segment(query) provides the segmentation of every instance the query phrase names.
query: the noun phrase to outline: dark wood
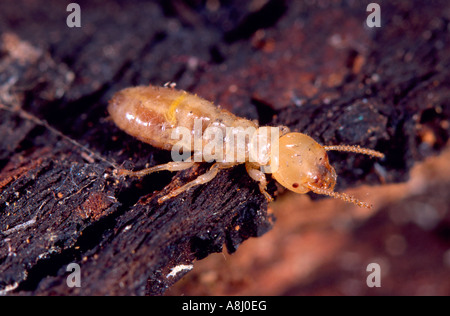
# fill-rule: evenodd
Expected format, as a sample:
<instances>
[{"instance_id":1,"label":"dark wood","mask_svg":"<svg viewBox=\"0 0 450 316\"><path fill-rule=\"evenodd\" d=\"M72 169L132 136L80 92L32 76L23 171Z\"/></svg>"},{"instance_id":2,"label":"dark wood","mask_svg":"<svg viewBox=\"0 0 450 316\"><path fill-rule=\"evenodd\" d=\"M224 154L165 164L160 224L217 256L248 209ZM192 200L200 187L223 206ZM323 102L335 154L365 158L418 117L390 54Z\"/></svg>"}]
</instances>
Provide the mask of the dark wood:
<instances>
[{"instance_id":1,"label":"dark wood","mask_svg":"<svg viewBox=\"0 0 450 316\"><path fill-rule=\"evenodd\" d=\"M252 8L245 2L229 1L214 10L197 1L119 1L78 1L82 11L82 28L68 28L65 23L67 14L64 2L52 1L44 6L31 1L20 0L3 4L0 13L1 46L0 64L0 292L15 295L160 295L188 270L169 277L173 267L190 264L226 247L232 253L245 239L262 235L270 229L275 219L267 213L267 203L242 166L221 172L214 180L158 206L157 197L204 172L207 166L174 174L163 172L140 180L116 178L112 170L118 165L136 169L169 161L171 155L124 135L107 117L106 106L112 94L122 88L138 84L176 82L177 86L212 100L239 115L271 125L282 124L309 134L323 144L356 144L386 152L384 161L348 154L330 154L338 173L338 190L364 183L395 182L405 180L414 162L439 152L447 142L449 135L449 47L448 18L442 15L448 8L446 1L425 2L382 2L382 28L374 29L365 28L366 7L360 2L333 4L326 7L294 1L269 1L261 7ZM70 288L66 286L67 265L72 262L80 264L82 288ZM269 191L274 194L275 186L272 180Z\"/></svg>"}]
</instances>

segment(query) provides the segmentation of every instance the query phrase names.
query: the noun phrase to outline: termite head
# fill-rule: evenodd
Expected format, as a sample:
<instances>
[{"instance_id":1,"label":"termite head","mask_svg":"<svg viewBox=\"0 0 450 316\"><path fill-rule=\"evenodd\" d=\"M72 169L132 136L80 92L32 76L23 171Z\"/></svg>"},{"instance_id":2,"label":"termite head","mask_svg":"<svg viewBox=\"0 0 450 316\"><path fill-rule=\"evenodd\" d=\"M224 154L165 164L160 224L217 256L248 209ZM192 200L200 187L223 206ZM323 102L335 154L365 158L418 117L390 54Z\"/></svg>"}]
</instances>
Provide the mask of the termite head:
<instances>
[{"instance_id":1,"label":"termite head","mask_svg":"<svg viewBox=\"0 0 450 316\"><path fill-rule=\"evenodd\" d=\"M330 165L327 153L330 150L348 151L365 154L378 157L383 157L383 154L375 151L354 146L322 146L309 136L301 133L288 133L280 137L279 142L279 152L277 156L272 155L272 159L278 159L278 167L272 176L282 185L293 192L300 193L305 193L312 191L318 194L326 195L341 199L345 201L353 203L359 206L370 208L369 204L360 201L344 193L338 193L333 191L336 183L337 176L334 168Z\"/></svg>"},{"instance_id":2,"label":"termite head","mask_svg":"<svg viewBox=\"0 0 450 316\"><path fill-rule=\"evenodd\" d=\"M277 170L273 173L273 177L281 184L285 187L297 193L306 193L314 188L318 188L326 190L333 190L336 183L337 176L335 170L330 164L325 149L310 137L301 133L289 133L279 138L279 165Z\"/></svg>"}]
</instances>

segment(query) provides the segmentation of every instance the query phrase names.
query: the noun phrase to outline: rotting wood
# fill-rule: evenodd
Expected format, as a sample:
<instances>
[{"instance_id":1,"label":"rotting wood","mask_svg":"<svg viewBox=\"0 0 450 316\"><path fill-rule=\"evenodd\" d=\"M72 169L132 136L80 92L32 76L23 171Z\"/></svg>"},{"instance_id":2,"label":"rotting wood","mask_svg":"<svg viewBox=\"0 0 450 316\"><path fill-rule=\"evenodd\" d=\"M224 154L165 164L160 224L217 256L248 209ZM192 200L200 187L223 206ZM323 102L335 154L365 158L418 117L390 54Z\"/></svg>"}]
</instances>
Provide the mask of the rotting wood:
<instances>
[{"instance_id":1,"label":"rotting wood","mask_svg":"<svg viewBox=\"0 0 450 316\"><path fill-rule=\"evenodd\" d=\"M237 20L232 19L231 7L220 7L217 20L214 13L185 4L181 24L172 23L180 8L154 3L144 6L130 4L102 6L81 2L84 25L79 31L61 26L61 14L66 14L64 4L57 1L44 9L30 6L23 0L3 4L0 21L2 35L0 67L0 102L10 109L21 108L82 145L78 146L43 126L21 116L19 112L0 110L0 236L0 294L111 294L126 295L161 294L188 270L184 270L172 277L171 272L181 264L188 265L226 246L231 253L247 238L261 235L271 228L274 218L266 214L267 205L257 186L240 167L220 173L211 183L188 192L160 206L155 201L167 183L169 189L187 181L205 168L176 174L162 173L140 180L117 181L107 161L135 168L169 161L170 156L125 135L106 118L106 103L113 93L126 86L147 82L158 84L173 80L180 87L213 100L237 114L253 119L263 118L272 124L282 124L307 133L324 144L350 143L377 149L386 153L388 157L375 168L373 160L345 154L334 154L331 159L339 174L339 189L360 184L400 181L406 179L414 162L439 151L447 142L449 135L448 77L449 57L448 19L441 16L446 2L436 2L435 6L420 5L420 13L399 4L383 4L386 27L370 32L360 27L365 18L365 8L359 4L324 9L298 2L288 3L273 23L247 27L255 15L242 6ZM68 288L65 282L67 263L80 263L82 288ZM15 12L22 12L26 22L13 26ZM49 18L39 26L34 21L43 15ZM98 159L85 150L83 146L106 160ZM93 25L103 32L88 31Z\"/></svg>"}]
</instances>

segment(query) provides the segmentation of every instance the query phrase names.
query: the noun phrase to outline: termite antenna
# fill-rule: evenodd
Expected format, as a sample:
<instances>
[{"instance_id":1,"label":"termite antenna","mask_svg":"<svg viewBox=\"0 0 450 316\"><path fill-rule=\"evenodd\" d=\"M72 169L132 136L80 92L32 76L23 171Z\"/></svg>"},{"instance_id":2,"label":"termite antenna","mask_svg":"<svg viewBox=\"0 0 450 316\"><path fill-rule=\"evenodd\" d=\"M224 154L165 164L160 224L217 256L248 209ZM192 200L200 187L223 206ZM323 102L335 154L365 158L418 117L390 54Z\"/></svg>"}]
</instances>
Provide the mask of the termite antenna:
<instances>
[{"instance_id":1,"label":"termite antenna","mask_svg":"<svg viewBox=\"0 0 450 316\"><path fill-rule=\"evenodd\" d=\"M384 158L385 155L383 153L373 150L365 148L359 147L361 146L340 145L335 145L331 146L324 146L325 151L339 151L350 152L368 155L374 157L380 158Z\"/></svg>"},{"instance_id":2,"label":"termite antenna","mask_svg":"<svg viewBox=\"0 0 450 316\"><path fill-rule=\"evenodd\" d=\"M309 189L315 193L318 194L330 196L334 198L343 200L344 201L352 203L360 207L364 207L369 209L372 208L372 205L361 201L352 196L345 193L341 193L335 192L331 190L315 187L311 185L308 185Z\"/></svg>"}]
</instances>

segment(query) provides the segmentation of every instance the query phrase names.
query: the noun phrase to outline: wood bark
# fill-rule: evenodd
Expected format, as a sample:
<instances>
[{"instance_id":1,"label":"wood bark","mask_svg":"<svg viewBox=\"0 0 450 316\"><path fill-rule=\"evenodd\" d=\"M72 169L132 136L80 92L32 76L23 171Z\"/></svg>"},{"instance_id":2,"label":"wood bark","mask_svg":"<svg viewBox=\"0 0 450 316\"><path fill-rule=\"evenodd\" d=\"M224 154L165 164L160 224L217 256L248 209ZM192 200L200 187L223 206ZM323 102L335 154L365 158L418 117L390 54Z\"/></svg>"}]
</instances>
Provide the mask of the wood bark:
<instances>
[{"instance_id":1,"label":"wood bark","mask_svg":"<svg viewBox=\"0 0 450 316\"><path fill-rule=\"evenodd\" d=\"M175 81L178 87L200 95L241 116L259 120L260 124L283 125L310 135L322 144L355 144L385 152L387 157L381 161L343 153L329 155L338 175L338 190L364 183L371 184L404 181L414 162L439 152L447 142L449 135L449 8L446 1L382 2L382 27L369 29L365 23L368 14L363 3L306 4L299 1L268 1L254 8L247 2L227 1L215 8L198 1L78 1L81 9L81 28L68 28L66 4L58 0L44 6L32 1L19 0L2 4L0 15L1 48L0 70L0 292L11 295L160 295L190 269L173 274L177 266L190 264L224 248L233 253L244 240L265 234L276 220L267 211L267 203L242 166L221 172L214 180L160 205L155 201L159 196L205 172L207 166L173 174L165 172L138 179L118 179L113 172L114 166L137 169L170 161L170 154L140 142L120 131L108 118L106 106L112 94L127 86L150 83L156 85ZM68 288L66 267L75 262L81 267L81 288ZM268 190L275 195L276 185L271 180Z\"/></svg>"}]
</instances>

